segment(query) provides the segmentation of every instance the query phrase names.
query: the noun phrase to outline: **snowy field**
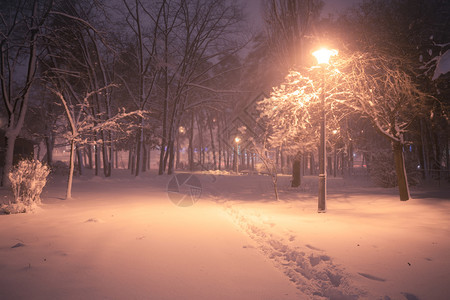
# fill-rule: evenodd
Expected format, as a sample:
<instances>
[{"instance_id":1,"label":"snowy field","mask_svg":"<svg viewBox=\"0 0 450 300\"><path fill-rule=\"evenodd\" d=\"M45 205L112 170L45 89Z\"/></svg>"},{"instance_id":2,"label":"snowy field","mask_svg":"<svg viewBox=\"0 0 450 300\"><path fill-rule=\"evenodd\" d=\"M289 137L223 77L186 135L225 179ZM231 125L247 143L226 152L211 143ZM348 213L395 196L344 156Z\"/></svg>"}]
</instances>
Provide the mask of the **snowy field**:
<instances>
[{"instance_id":1,"label":"snowy field","mask_svg":"<svg viewBox=\"0 0 450 300\"><path fill-rule=\"evenodd\" d=\"M43 195L43 204L34 214L0 215L0 299L368 299L447 300L450 294L450 191L446 185L412 188L413 201L400 202L395 189L376 188L363 179L328 178L328 211L324 214L317 214L317 177L304 177L301 188L289 188L289 177L280 177L280 201L275 202L269 176L239 176L214 174L195 174L201 181L202 193L198 202L189 207L178 207L168 198L167 185L172 177L145 174L136 179L123 170L115 173L111 179L84 177L75 179L72 200L62 200L65 193L64 178L52 178ZM9 191L0 189L1 199L6 199Z\"/></svg>"}]
</instances>

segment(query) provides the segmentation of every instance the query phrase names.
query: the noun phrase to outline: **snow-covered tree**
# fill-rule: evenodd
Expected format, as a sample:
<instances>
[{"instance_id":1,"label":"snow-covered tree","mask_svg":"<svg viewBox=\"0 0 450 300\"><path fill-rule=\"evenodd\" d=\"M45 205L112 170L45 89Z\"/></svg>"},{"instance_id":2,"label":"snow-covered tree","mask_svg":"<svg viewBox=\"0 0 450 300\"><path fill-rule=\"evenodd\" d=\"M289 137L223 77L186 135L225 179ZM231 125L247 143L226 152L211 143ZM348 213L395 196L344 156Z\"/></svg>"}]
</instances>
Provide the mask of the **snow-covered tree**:
<instances>
[{"instance_id":1,"label":"snow-covered tree","mask_svg":"<svg viewBox=\"0 0 450 300\"><path fill-rule=\"evenodd\" d=\"M261 102L262 114L272 122L274 133L279 138L298 136L301 131L307 139L315 139L314 133L315 123L318 119L318 111L323 108L319 105L319 94L324 93L326 101L325 111L330 116L335 116L329 120L338 120L350 112L356 112L362 117L368 118L377 130L391 141L392 145L401 200L406 200L410 198L405 167L403 148L406 143L405 133L413 120L420 112L420 108L426 95L419 90L409 74L403 71L401 67L401 60L397 60L373 53L355 53L349 54L341 53L337 59L327 68L323 77L317 76L317 69L313 68L305 69L303 73L292 71L286 78L286 82L272 92L270 98ZM326 82L323 86L319 83Z\"/></svg>"},{"instance_id":2,"label":"snow-covered tree","mask_svg":"<svg viewBox=\"0 0 450 300\"><path fill-rule=\"evenodd\" d=\"M427 95L422 92L414 81L412 76L403 71L401 60L376 54L360 53L348 57L347 61L340 71L347 84L347 89L351 90L350 98L338 100L342 104L356 110L369 119L377 130L391 141L394 154L395 166L401 201L408 200L410 197L405 166L404 147L408 142L405 138L405 134L413 121L422 111Z\"/></svg>"},{"instance_id":3,"label":"snow-covered tree","mask_svg":"<svg viewBox=\"0 0 450 300\"><path fill-rule=\"evenodd\" d=\"M102 130L108 130L112 132L117 131L126 130L129 134L130 128L122 123L129 123L129 117L138 116L142 118L144 114L140 111L135 111L128 113L123 111L105 120L99 119L97 116L90 114L91 109L89 102L89 98L108 89L115 86L107 86L95 91L85 93L84 97L79 94L72 94L63 89L59 89L49 86L48 88L57 96L64 108L69 126L69 131L64 135L68 141L70 146L69 171L66 195L66 199L72 198L72 186L74 169L75 153L75 148L77 144L86 144L93 143L89 136L95 135Z\"/></svg>"},{"instance_id":4,"label":"snow-covered tree","mask_svg":"<svg viewBox=\"0 0 450 300\"><path fill-rule=\"evenodd\" d=\"M15 141L23 126L29 102L29 95L37 73L37 66L40 41L43 26L48 18L48 17L54 1L48 1L29 0L25 1L10 1L2 2L0 10L0 88L2 101L6 114L7 121L5 127L6 149L2 180L1 184L4 185L8 184L8 176L13 164L13 157Z\"/></svg>"},{"instance_id":5,"label":"snow-covered tree","mask_svg":"<svg viewBox=\"0 0 450 300\"><path fill-rule=\"evenodd\" d=\"M315 25L319 20L320 12L323 6L323 2L319 0L272 0L264 2L264 10L265 32L262 45L258 47L266 53L262 64L266 70L259 74L270 72L269 78L278 84L280 80L286 73L289 69L303 67L307 64L309 53L309 46L310 38L313 34ZM294 153L293 165L300 166L301 161L298 153ZM300 168L292 168L293 172L293 177L300 178ZM271 86L265 86L263 90L269 90ZM262 80L267 81L263 76Z\"/></svg>"},{"instance_id":6,"label":"snow-covered tree","mask_svg":"<svg viewBox=\"0 0 450 300\"><path fill-rule=\"evenodd\" d=\"M449 49L450 33L448 29L448 20L449 16L448 1L434 0L369 0L361 2L344 16L327 28L328 35L342 39L345 45L355 51L377 51L387 57L392 56L402 58L402 70L408 72L414 69L413 81L420 86L422 90L434 97L426 101L427 107L423 110L428 112L415 120L410 128L412 132L409 137L414 144L416 150L415 154L420 162L420 168L427 179L433 170L441 171L445 163L450 171L450 155L448 155L449 124L448 120L450 87L448 78L450 74L442 74L440 65L437 69L436 64L442 55ZM439 76L435 81L430 80Z\"/></svg>"},{"instance_id":7,"label":"snow-covered tree","mask_svg":"<svg viewBox=\"0 0 450 300\"><path fill-rule=\"evenodd\" d=\"M274 190L275 200L277 201L279 200L278 185L278 171L277 167L276 160L269 156L269 152L272 147L270 146L266 137L262 137L261 141L255 141L252 137L251 141L252 145L251 144L252 151L258 155L259 160L263 163L265 170L270 177L272 182L272 185Z\"/></svg>"},{"instance_id":8,"label":"snow-covered tree","mask_svg":"<svg viewBox=\"0 0 450 300\"><path fill-rule=\"evenodd\" d=\"M103 9L101 2L81 1L66 1L58 3L52 12L53 18L53 27L47 39L47 47L48 55L45 61L47 70L66 79L66 83L70 84L75 92L82 90L94 91L110 85L115 79L114 64L116 53L109 38L113 33L106 31L107 13ZM101 160L103 164L103 172L106 177L111 175L112 164L114 149L114 137L112 133L106 130L101 130L92 138L99 145L95 149L95 175L98 175ZM95 94L89 99L91 112L97 119L104 121L111 117L118 107L113 88L104 92Z\"/></svg>"}]
</instances>

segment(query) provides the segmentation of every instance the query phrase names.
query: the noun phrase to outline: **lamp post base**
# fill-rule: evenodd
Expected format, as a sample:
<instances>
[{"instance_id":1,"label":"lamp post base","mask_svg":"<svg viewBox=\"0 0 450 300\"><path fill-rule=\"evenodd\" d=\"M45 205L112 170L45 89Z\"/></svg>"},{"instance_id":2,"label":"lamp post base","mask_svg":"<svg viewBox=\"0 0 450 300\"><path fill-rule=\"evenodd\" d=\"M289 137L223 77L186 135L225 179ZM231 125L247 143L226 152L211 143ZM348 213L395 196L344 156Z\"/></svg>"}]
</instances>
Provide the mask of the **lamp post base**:
<instances>
[{"instance_id":1,"label":"lamp post base","mask_svg":"<svg viewBox=\"0 0 450 300\"><path fill-rule=\"evenodd\" d=\"M326 211L326 174L319 174L319 184L318 203L318 213L325 213Z\"/></svg>"}]
</instances>

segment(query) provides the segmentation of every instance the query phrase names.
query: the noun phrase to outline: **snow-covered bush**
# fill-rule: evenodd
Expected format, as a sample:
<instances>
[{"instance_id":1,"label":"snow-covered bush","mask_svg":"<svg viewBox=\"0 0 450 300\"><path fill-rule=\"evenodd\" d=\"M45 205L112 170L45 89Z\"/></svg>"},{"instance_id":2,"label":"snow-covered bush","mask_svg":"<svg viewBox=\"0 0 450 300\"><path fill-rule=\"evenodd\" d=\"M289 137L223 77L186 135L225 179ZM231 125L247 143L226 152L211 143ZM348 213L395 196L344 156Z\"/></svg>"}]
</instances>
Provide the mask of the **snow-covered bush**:
<instances>
[{"instance_id":1,"label":"snow-covered bush","mask_svg":"<svg viewBox=\"0 0 450 300\"><path fill-rule=\"evenodd\" d=\"M385 151L380 151L372 154L370 159L369 170L369 174L372 180L379 186L388 188L397 186L397 179L392 151L387 150Z\"/></svg>"},{"instance_id":2,"label":"snow-covered bush","mask_svg":"<svg viewBox=\"0 0 450 300\"><path fill-rule=\"evenodd\" d=\"M31 208L36 204L40 204L40 196L47 181L47 176L49 175L50 171L49 167L37 160L21 160L12 170L9 174L9 178L14 196L14 203L10 204L10 212L24 212Z\"/></svg>"},{"instance_id":3,"label":"snow-covered bush","mask_svg":"<svg viewBox=\"0 0 450 300\"><path fill-rule=\"evenodd\" d=\"M68 164L62 161L57 161L51 164L51 173L57 175L68 175L69 171L69 167Z\"/></svg>"},{"instance_id":4,"label":"snow-covered bush","mask_svg":"<svg viewBox=\"0 0 450 300\"><path fill-rule=\"evenodd\" d=\"M369 174L374 183L382 187L390 188L391 187L396 187L398 183L393 155L392 150L386 150L374 153L373 152L371 156L368 171L369 169ZM405 163L406 171L408 175L408 185L416 185L420 183L420 174L416 168L417 164L412 160L406 160Z\"/></svg>"}]
</instances>

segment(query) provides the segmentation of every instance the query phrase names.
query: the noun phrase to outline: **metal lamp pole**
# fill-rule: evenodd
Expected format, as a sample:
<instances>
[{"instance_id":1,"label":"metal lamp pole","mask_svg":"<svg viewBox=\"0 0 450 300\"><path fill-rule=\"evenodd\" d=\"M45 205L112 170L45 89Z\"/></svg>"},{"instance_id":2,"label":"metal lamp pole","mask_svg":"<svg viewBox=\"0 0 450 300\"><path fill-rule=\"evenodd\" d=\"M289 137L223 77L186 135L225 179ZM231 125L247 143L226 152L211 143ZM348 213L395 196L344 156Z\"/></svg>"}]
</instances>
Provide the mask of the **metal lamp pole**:
<instances>
[{"instance_id":1,"label":"metal lamp pole","mask_svg":"<svg viewBox=\"0 0 450 300\"><path fill-rule=\"evenodd\" d=\"M323 64L321 68L322 76L322 80L321 103L321 120L320 135L319 158L319 180L318 203L318 212L326 212L326 198L327 192L326 187L327 189L326 182L326 135L325 131L326 125L325 100L325 94L324 90L325 86L325 73Z\"/></svg>"},{"instance_id":2,"label":"metal lamp pole","mask_svg":"<svg viewBox=\"0 0 450 300\"><path fill-rule=\"evenodd\" d=\"M326 177L326 116L325 93L325 70L326 66L329 62L330 57L337 54L337 50L320 49L312 54L316 57L318 63L321 67L322 78L321 101L321 121L320 134L319 157L319 180L318 203L318 212L322 213L326 212L326 198L327 194Z\"/></svg>"},{"instance_id":3,"label":"metal lamp pole","mask_svg":"<svg viewBox=\"0 0 450 300\"><path fill-rule=\"evenodd\" d=\"M240 139L239 137L235 137L236 149L236 157L235 155L236 163L236 174L239 174L239 145Z\"/></svg>"}]
</instances>

